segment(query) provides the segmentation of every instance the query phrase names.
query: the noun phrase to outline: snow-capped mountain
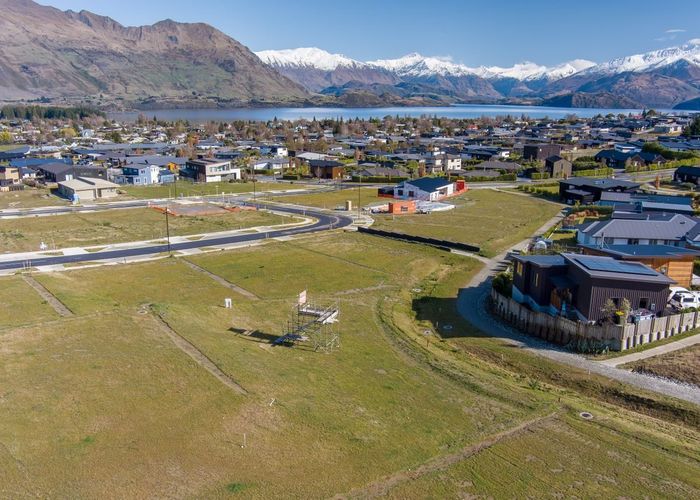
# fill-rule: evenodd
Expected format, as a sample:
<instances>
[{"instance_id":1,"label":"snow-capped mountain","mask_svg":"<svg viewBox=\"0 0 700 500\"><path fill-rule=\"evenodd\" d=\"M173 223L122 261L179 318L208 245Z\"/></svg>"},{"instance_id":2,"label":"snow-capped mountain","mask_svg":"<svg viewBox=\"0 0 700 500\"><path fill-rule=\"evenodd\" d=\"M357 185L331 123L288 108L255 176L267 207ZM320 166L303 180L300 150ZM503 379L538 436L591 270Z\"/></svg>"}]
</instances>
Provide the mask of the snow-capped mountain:
<instances>
[{"instance_id":1,"label":"snow-capped mountain","mask_svg":"<svg viewBox=\"0 0 700 500\"><path fill-rule=\"evenodd\" d=\"M672 47L615 59L605 63L588 68L586 72L593 73L613 74L627 72L645 72L669 66L680 61L686 61L693 65L700 66L700 40L696 40L691 43L676 47Z\"/></svg>"},{"instance_id":2,"label":"snow-capped mountain","mask_svg":"<svg viewBox=\"0 0 700 500\"><path fill-rule=\"evenodd\" d=\"M572 101L591 103L595 102L595 95L605 95L605 103L618 97L627 105L634 102L641 106L670 107L700 95L700 38L683 45L620 58L599 64L583 59L576 59L553 66L547 66L527 61L515 64L511 67L487 66L471 67L454 61L448 57L424 56L415 52L399 58L361 61L315 48L261 51L256 53L264 63L316 93L328 89L330 94L339 95L348 90L369 92L379 96L388 94L440 96L452 101L472 101L481 97L488 99L521 98L534 99L586 94Z\"/></svg>"},{"instance_id":3,"label":"snow-capped mountain","mask_svg":"<svg viewBox=\"0 0 700 500\"><path fill-rule=\"evenodd\" d=\"M361 67L366 66L366 64L347 57L341 54L333 54L321 49L313 47L277 50L265 50L254 53L265 63L275 67L307 67L327 71L331 71L336 69L340 66L347 67Z\"/></svg>"},{"instance_id":4,"label":"snow-capped mountain","mask_svg":"<svg viewBox=\"0 0 700 500\"><path fill-rule=\"evenodd\" d=\"M400 76L404 76L421 77L439 75L444 76L455 76L476 75L473 69L463 65L454 63L448 59L437 57L426 57L417 53L413 53L396 59L391 59L370 61L368 64L393 72Z\"/></svg>"},{"instance_id":5,"label":"snow-capped mountain","mask_svg":"<svg viewBox=\"0 0 700 500\"><path fill-rule=\"evenodd\" d=\"M380 68L347 57L341 54L334 54L318 48L304 48L260 51L255 53L262 61L282 74L314 92L319 92L329 87L341 86L351 82L370 84L395 85L400 80L394 74Z\"/></svg>"}]
</instances>

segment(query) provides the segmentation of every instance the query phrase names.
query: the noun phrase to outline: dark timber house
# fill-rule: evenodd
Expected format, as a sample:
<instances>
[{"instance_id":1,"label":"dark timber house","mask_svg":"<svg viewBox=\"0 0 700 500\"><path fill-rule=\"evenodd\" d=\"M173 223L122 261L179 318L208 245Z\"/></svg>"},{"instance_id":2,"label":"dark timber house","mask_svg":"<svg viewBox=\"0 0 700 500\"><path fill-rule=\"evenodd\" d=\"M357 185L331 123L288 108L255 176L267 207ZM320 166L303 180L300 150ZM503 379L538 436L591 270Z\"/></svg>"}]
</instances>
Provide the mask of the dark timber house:
<instances>
[{"instance_id":1,"label":"dark timber house","mask_svg":"<svg viewBox=\"0 0 700 500\"><path fill-rule=\"evenodd\" d=\"M669 286L675 283L673 280L638 262L619 261L610 257L572 254L527 256L515 256L512 296L515 301L527 305L534 310L551 314L570 316L582 321L595 321L604 319L605 313L601 310L609 299L619 307L624 299L628 299L633 310L646 309L655 314L661 313L665 308L669 294Z\"/></svg>"}]
</instances>

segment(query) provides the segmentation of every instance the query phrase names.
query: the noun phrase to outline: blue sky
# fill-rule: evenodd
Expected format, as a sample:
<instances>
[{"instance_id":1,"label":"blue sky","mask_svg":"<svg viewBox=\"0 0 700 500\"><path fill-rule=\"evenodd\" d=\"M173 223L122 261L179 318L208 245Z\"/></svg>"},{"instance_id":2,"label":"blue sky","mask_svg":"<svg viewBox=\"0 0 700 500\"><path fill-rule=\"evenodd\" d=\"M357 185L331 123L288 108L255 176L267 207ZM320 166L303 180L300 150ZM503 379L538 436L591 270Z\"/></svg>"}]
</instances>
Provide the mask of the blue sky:
<instances>
[{"instance_id":1,"label":"blue sky","mask_svg":"<svg viewBox=\"0 0 700 500\"><path fill-rule=\"evenodd\" d=\"M681 44L690 39L700 38L700 7L696 0L678 0L663 2L643 0L526 0L519 1L481 0L374 0L253 0L137 0L39 0L43 4L51 5L61 9L88 10L111 17L125 25L149 24L167 18L185 22L207 22L255 50L315 46L361 60L399 57L411 52L434 56L449 56L455 61L471 66L486 65L507 66L527 60L550 66L576 57L601 62L613 58Z\"/></svg>"}]
</instances>

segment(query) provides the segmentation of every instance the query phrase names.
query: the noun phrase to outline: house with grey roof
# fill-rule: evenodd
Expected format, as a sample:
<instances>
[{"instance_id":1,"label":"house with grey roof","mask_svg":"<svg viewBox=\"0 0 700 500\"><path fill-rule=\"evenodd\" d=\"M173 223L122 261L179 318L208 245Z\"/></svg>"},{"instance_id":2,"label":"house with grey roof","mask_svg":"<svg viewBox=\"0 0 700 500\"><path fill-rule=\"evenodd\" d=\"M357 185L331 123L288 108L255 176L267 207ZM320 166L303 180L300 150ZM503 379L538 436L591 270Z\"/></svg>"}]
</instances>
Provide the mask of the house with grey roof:
<instances>
[{"instance_id":1,"label":"house with grey roof","mask_svg":"<svg viewBox=\"0 0 700 500\"><path fill-rule=\"evenodd\" d=\"M700 245L700 220L681 214L668 214L668 216L638 218L632 219L615 217L608 220L596 221L578 227L577 234L577 244L582 245L596 246L600 247L612 245L651 245L696 246Z\"/></svg>"}]
</instances>

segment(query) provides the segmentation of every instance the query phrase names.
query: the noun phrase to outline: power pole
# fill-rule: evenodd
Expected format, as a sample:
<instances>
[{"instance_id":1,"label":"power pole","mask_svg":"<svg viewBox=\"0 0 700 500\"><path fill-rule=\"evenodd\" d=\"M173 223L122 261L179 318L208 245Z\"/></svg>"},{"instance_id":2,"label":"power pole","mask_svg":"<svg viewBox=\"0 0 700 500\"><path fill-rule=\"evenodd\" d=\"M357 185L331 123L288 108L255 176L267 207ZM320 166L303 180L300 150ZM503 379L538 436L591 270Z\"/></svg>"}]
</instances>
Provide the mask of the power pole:
<instances>
[{"instance_id":1,"label":"power pole","mask_svg":"<svg viewBox=\"0 0 700 500\"><path fill-rule=\"evenodd\" d=\"M167 251L170 256L171 252L170 238L169 227L169 213L167 202L166 205L165 212L166 228L167 250Z\"/></svg>"},{"instance_id":2,"label":"power pole","mask_svg":"<svg viewBox=\"0 0 700 500\"><path fill-rule=\"evenodd\" d=\"M358 214L358 219L360 218L361 214L361 179L362 177L360 173L359 177L358 188L358 208L357 206Z\"/></svg>"}]
</instances>

